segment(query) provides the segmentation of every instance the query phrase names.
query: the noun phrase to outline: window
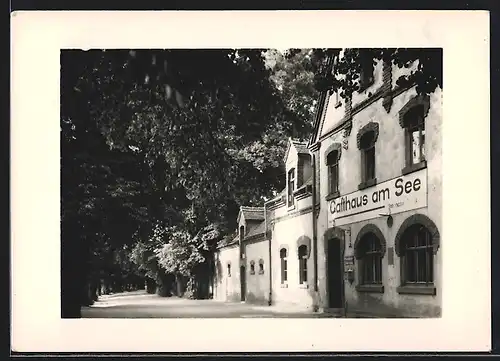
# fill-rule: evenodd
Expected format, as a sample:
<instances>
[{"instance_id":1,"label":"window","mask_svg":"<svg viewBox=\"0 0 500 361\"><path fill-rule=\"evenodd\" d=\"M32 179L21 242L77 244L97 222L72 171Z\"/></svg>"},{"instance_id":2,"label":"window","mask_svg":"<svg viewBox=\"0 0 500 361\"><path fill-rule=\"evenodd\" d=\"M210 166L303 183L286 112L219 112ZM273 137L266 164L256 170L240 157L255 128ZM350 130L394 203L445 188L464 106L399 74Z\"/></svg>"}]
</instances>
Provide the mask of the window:
<instances>
[{"instance_id":1,"label":"window","mask_svg":"<svg viewBox=\"0 0 500 361\"><path fill-rule=\"evenodd\" d=\"M375 142L374 140L375 136L373 131L369 131L362 136L360 140L361 158L361 163L362 168L361 170L363 182L366 183L375 180Z\"/></svg>"},{"instance_id":2,"label":"window","mask_svg":"<svg viewBox=\"0 0 500 361\"><path fill-rule=\"evenodd\" d=\"M243 240L244 238L244 228L245 228L244 226L240 226L240 232L239 230L240 236L240 240Z\"/></svg>"},{"instance_id":3,"label":"window","mask_svg":"<svg viewBox=\"0 0 500 361\"><path fill-rule=\"evenodd\" d=\"M255 274L255 262L252 260L250 263L250 274L253 275Z\"/></svg>"},{"instance_id":4,"label":"window","mask_svg":"<svg viewBox=\"0 0 500 361\"><path fill-rule=\"evenodd\" d=\"M261 258L259 261L259 274L264 274L264 262Z\"/></svg>"},{"instance_id":5,"label":"window","mask_svg":"<svg viewBox=\"0 0 500 361\"><path fill-rule=\"evenodd\" d=\"M228 264L227 267L227 271L228 277L231 277L231 264Z\"/></svg>"},{"instance_id":6,"label":"window","mask_svg":"<svg viewBox=\"0 0 500 361\"><path fill-rule=\"evenodd\" d=\"M280 251L281 267L281 283L284 284L287 282L287 250L284 248L283 247Z\"/></svg>"},{"instance_id":7,"label":"window","mask_svg":"<svg viewBox=\"0 0 500 361\"><path fill-rule=\"evenodd\" d=\"M402 281L403 285L413 284L418 285L432 285L434 281L433 259L434 255L432 237L428 229L424 225L416 224L409 227L404 233L401 240Z\"/></svg>"},{"instance_id":8,"label":"window","mask_svg":"<svg viewBox=\"0 0 500 361\"><path fill-rule=\"evenodd\" d=\"M288 173L288 206L292 206L294 203L294 195L293 195L295 184L295 169L291 169Z\"/></svg>"},{"instance_id":9,"label":"window","mask_svg":"<svg viewBox=\"0 0 500 361\"><path fill-rule=\"evenodd\" d=\"M403 174L407 174L424 168L426 167L426 158L425 123L425 119L428 113L430 106L430 99L428 95L417 95L408 101L399 112L399 123L404 130L405 152L405 166L402 171Z\"/></svg>"},{"instance_id":10,"label":"window","mask_svg":"<svg viewBox=\"0 0 500 361\"><path fill-rule=\"evenodd\" d=\"M299 266L299 284L303 284L307 283L307 246L303 245L302 245L298 248Z\"/></svg>"},{"instance_id":11,"label":"window","mask_svg":"<svg viewBox=\"0 0 500 361\"><path fill-rule=\"evenodd\" d=\"M333 194L338 193L339 189L339 164L338 166L339 158L339 150L334 150L328 154L327 158L328 178L328 185L329 189L328 190L329 194Z\"/></svg>"},{"instance_id":12,"label":"window","mask_svg":"<svg viewBox=\"0 0 500 361\"><path fill-rule=\"evenodd\" d=\"M373 59L370 53L365 49L360 49L360 59L361 67L360 71L359 88L360 86L359 92L363 91L373 84L374 80L373 67Z\"/></svg>"},{"instance_id":13,"label":"window","mask_svg":"<svg viewBox=\"0 0 500 361\"><path fill-rule=\"evenodd\" d=\"M360 285L373 285L382 284L382 251L381 242L375 234L370 232L365 234L361 239L357 247L359 248L357 251L359 256L360 276Z\"/></svg>"},{"instance_id":14,"label":"window","mask_svg":"<svg viewBox=\"0 0 500 361\"><path fill-rule=\"evenodd\" d=\"M417 106L408 111L405 116L405 128L406 162L406 166L410 167L425 161L425 130L424 111L423 106Z\"/></svg>"},{"instance_id":15,"label":"window","mask_svg":"<svg viewBox=\"0 0 500 361\"><path fill-rule=\"evenodd\" d=\"M340 98L339 93L339 89L335 90L335 108L337 108L341 106ZM339 60L338 56L335 56L333 62L333 69L335 70L338 66L338 60Z\"/></svg>"}]
</instances>

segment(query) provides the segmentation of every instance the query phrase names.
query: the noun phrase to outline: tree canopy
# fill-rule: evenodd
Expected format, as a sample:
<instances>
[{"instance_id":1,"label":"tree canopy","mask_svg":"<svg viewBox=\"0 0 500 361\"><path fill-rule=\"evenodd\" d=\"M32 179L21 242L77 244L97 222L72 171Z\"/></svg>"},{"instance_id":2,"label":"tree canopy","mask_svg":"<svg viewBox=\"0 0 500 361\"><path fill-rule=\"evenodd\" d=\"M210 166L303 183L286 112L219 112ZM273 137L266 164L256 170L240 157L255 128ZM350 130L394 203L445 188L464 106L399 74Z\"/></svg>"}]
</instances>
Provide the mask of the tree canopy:
<instances>
[{"instance_id":1,"label":"tree canopy","mask_svg":"<svg viewBox=\"0 0 500 361\"><path fill-rule=\"evenodd\" d=\"M240 205L256 205L284 187L282 159L288 136L305 138L311 128L316 92L312 85L313 73L304 71L308 59L300 55L289 61L279 53L256 49L219 49L215 50L120 50L64 51L61 56L61 100L62 208L63 242L77 242L90 260L89 268L102 267L103 259L117 259L127 248L133 267L123 267L129 272L135 272L154 279L162 272L177 272L188 276L189 269L204 261L203 247L211 247L221 235L235 227L235 216Z\"/></svg>"}]
</instances>

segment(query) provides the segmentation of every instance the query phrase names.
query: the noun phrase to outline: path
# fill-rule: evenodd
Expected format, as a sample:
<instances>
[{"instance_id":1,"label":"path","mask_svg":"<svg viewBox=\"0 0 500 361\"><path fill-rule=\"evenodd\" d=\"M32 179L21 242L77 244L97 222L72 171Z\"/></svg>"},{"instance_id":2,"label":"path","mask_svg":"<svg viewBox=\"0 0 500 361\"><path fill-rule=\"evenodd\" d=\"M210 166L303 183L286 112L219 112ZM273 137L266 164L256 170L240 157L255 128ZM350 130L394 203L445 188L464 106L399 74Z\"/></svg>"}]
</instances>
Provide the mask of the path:
<instances>
[{"instance_id":1,"label":"path","mask_svg":"<svg viewBox=\"0 0 500 361\"><path fill-rule=\"evenodd\" d=\"M304 312L293 312L280 310L275 307L250 305L245 303L229 302L223 302L212 300L191 300L174 297L160 297L156 295L148 294L144 291L135 291L101 296L99 299L92 307L82 307L82 318L241 318L264 317L308 318L317 317L328 317L323 314L316 314Z\"/></svg>"}]
</instances>

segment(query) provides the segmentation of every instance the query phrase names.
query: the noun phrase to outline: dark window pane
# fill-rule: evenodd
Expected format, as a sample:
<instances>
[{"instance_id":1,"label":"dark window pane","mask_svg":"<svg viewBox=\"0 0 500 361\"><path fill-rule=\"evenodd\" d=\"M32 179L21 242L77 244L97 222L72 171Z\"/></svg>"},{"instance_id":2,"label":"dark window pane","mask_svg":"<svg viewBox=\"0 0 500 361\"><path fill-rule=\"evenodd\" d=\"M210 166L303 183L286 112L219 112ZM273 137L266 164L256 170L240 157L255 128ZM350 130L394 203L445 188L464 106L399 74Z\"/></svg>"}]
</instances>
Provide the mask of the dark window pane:
<instances>
[{"instance_id":1,"label":"dark window pane","mask_svg":"<svg viewBox=\"0 0 500 361\"><path fill-rule=\"evenodd\" d=\"M375 149L376 148L372 147L365 151L365 172L366 180L374 179L375 177Z\"/></svg>"},{"instance_id":2,"label":"dark window pane","mask_svg":"<svg viewBox=\"0 0 500 361\"><path fill-rule=\"evenodd\" d=\"M332 193L338 191L338 164L335 164L328 167L329 174L328 179L329 177L329 192Z\"/></svg>"},{"instance_id":3,"label":"dark window pane","mask_svg":"<svg viewBox=\"0 0 500 361\"><path fill-rule=\"evenodd\" d=\"M360 280L362 284L380 284L382 281L381 245L380 241L372 232L363 237L358 247L360 247L359 251L360 257Z\"/></svg>"}]
</instances>

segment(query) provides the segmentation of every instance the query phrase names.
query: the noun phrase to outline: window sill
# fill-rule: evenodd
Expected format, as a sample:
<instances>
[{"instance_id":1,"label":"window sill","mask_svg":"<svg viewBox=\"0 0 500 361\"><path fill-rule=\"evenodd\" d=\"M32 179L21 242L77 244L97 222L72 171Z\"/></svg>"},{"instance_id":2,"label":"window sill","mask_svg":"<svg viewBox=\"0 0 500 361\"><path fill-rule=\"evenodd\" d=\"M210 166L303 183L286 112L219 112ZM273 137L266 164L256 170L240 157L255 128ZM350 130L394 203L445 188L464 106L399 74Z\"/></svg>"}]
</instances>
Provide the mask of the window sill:
<instances>
[{"instance_id":1,"label":"window sill","mask_svg":"<svg viewBox=\"0 0 500 361\"><path fill-rule=\"evenodd\" d=\"M402 169L402 175L406 175L417 171L423 169L427 167L427 164L425 160L418 163L407 166Z\"/></svg>"},{"instance_id":2,"label":"window sill","mask_svg":"<svg viewBox=\"0 0 500 361\"><path fill-rule=\"evenodd\" d=\"M373 293L384 293L384 286L381 284L365 284L363 285L357 285L356 287L356 291L360 292Z\"/></svg>"},{"instance_id":3,"label":"window sill","mask_svg":"<svg viewBox=\"0 0 500 361\"><path fill-rule=\"evenodd\" d=\"M377 179L375 178L368 180L360 183L358 186L358 190L362 190L373 186L377 184Z\"/></svg>"},{"instance_id":4,"label":"window sill","mask_svg":"<svg viewBox=\"0 0 500 361\"><path fill-rule=\"evenodd\" d=\"M302 283L304 284L299 284L299 288L303 289L307 289L309 288L307 283Z\"/></svg>"},{"instance_id":5,"label":"window sill","mask_svg":"<svg viewBox=\"0 0 500 361\"><path fill-rule=\"evenodd\" d=\"M339 197L340 195L339 191L337 191L332 193L331 193L326 196L326 201L330 201L331 200Z\"/></svg>"},{"instance_id":6,"label":"window sill","mask_svg":"<svg viewBox=\"0 0 500 361\"><path fill-rule=\"evenodd\" d=\"M283 288L288 288L288 284L286 283L281 283L280 287Z\"/></svg>"},{"instance_id":7,"label":"window sill","mask_svg":"<svg viewBox=\"0 0 500 361\"><path fill-rule=\"evenodd\" d=\"M400 294L411 294L430 295L436 295L436 289L434 285L405 285L397 288L397 292Z\"/></svg>"}]
</instances>

